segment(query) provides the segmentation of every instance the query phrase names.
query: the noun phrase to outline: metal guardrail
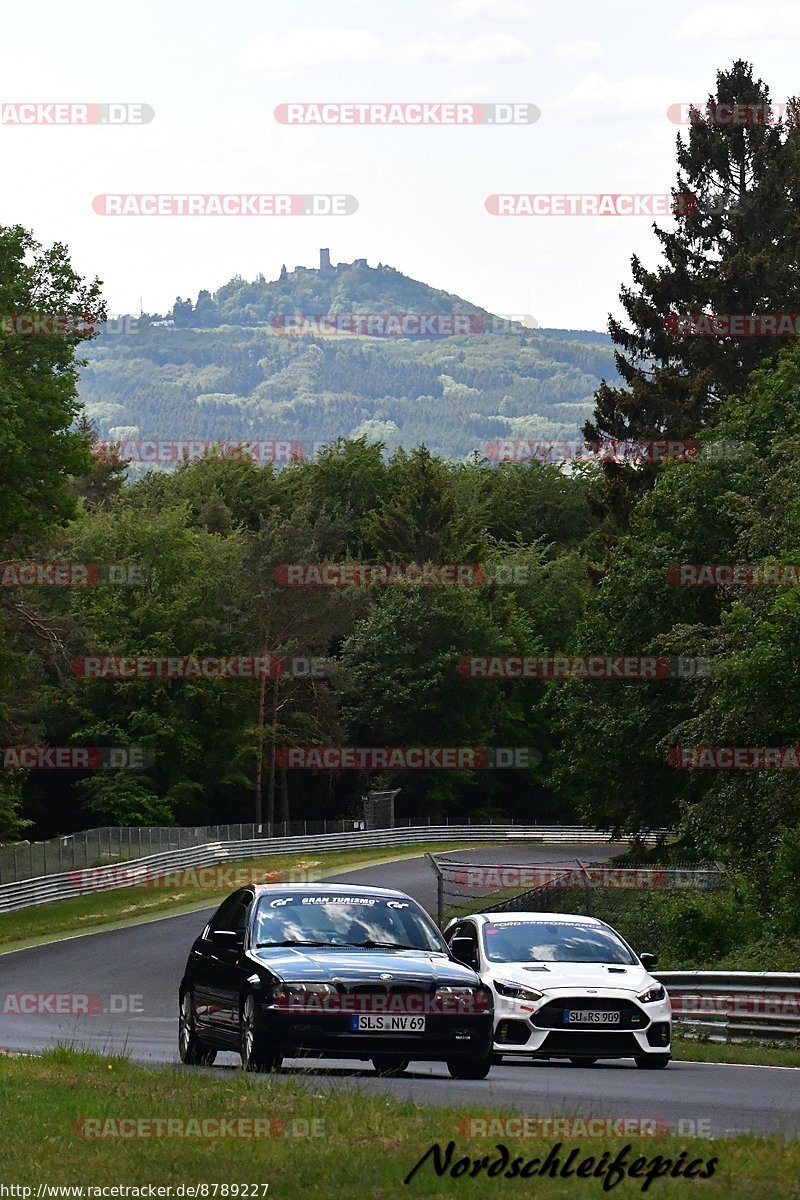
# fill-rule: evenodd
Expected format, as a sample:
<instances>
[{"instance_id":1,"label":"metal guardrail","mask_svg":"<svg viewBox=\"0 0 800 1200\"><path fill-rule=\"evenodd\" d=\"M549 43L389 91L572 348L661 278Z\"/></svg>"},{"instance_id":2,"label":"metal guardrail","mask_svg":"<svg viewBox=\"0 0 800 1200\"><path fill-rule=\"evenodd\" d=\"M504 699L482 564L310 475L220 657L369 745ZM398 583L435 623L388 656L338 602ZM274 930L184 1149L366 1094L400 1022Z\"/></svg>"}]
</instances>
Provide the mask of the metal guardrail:
<instances>
[{"instance_id":1,"label":"metal guardrail","mask_svg":"<svg viewBox=\"0 0 800 1200\"><path fill-rule=\"evenodd\" d=\"M339 818L331 819L183 827L109 826L84 830L43 841L24 841L0 847L0 884L90 867L177 850L200 847L212 842L314 836L362 831L371 827L362 819ZM395 819L394 829L443 825L448 828L451 821L432 822L429 816ZM512 819L509 826L522 831L518 836L527 837L525 821L517 827ZM545 828L558 827L558 822L545 822ZM472 821L454 823L471 827Z\"/></svg>"},{"instance_id":2,"label":"metal guardrail","mask_svg":"<svg viewBox=\"0 0 800 1200\"><path fill-rule=\"evenodd\" d=\"M74 870L51 874L0 885L0 911L10 911L104 890L145 885L178 869L205 867L223 862L282 854L297 854L374 846L384 848L408 846L434 841L496 842L524 838L535 842L601 844L611 841L608 833L575 826L425 825L304 837L262 838L210 842L200 846L129 859L124 862L94 868L78 867Z\"/></svg>"},{"instance_id":3,"label":"metal guardrail","mask_svg":"<svg viewBox=\"0 0 800 1200\"><path fill-rule=\"evenodd\" d=\"M701 1037L716 1042L766 1041L800 1038L800 973L758 972L743 972L655 971L654 975L667 989L671 997L674 1021L683 1035Z\"/></svg>"}]
</instances>

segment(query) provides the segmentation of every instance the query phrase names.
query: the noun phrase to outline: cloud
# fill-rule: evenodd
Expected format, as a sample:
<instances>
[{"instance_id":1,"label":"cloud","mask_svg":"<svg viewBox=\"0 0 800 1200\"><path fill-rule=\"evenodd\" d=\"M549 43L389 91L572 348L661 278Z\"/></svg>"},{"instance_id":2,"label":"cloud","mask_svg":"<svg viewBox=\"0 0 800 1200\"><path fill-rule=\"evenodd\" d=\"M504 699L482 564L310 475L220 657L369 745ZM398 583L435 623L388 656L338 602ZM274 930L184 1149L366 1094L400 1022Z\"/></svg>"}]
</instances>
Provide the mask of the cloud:
<instances>
[{"instance_id":1,"label":"cloud","mask_svg":"<svg viewBox=\"0 0 800 1200\"><path fill-rule=\"evenodd\" d=\"M408 65L423 62L436 62L454 65L482 65L526 61L533 57L533 49L518 37L506 34L493 34L466 40L447 34L429 34L393 45L368 30L314 29L294 30L283 36L265 34L254 41L243 51L241 59L243 68L266 70L279 73L306 71L338 65Z\"/></svg>"},{"instance_id":2,"label":"cloud","mask_svg":"<svg viewBox=\"0 0 800 1200\"><path fill-rule=\"evenodd\" d=\"M765 8L759 11L752 6L738 5L725 6L713 5L697 11L685 18L676 31L676 36L688 39L700 39L731 40L744 38L784 40L800 36L800 10L789 6Z\"/></svg>"},{"instance_id":3,"label":"cloud","mask_svg":"<svg viewBox=\"0 0 800 1200\"><path fill-rule=\"evenodd\" d=\"M626 116L652 116L658 114L666 120L666 109L671 104L678 103L687 96L703 94L708 90L684 80L652 75L638 75L619 80L611 80L595 72L581 80L565 95L546 104L546 111L570 116L580 115L587 119Z\"/></svg>"},{"instance_id":4,"label":"cloud","mask_svg":"<svg viewBox=\"0 0 800 1200\"><path fill-rule=\"evenodd\" d=\"M451 0L446 9L446 14L451 17L468 19L485 17L495 20L501 19L508 20L524 20L532 17L538 5L530 0Z\"/></svg>"},{"instance_id":5,"label":"cloud","mask_svg":"<svg viewBox=\"0 0 800 1200\"><path fill-rule=\"evenodd\" d=\"M554 57L559 60L580 62L593 60L601 56L603 52L603 48L599 43L588 40L570 42L559 42L555 45L553 53Z\"/></svg>"},{"instance_id":6,"label":"cloud","mask_svg":"<svg viewBox=\"0 0 800 1200\"><path fill-rule=\"evenodd\" d=\"M371 31L311 28L294 30L283 36L265 34L254 41L244 51L241 59L243 67L276 71L290 71L323 67L339 64L348 65L368 64L382 60L386 52L383 40Z\"/></svg>"},{"instance_id":7,"label":"cloud","mask_svg":"<svg viewBox=\"0 0 800 1200\"><path fill-rule=\"evenodd\" d=\"M399 48L397 61L405 64L426 61L435 61L459 65L470 65L525 61L533 57L533 51L524 41L511 35L495 34L475 38L468 41L462 41L447 35L433 34L419 39Z\"/></svg>"}]
</instances>

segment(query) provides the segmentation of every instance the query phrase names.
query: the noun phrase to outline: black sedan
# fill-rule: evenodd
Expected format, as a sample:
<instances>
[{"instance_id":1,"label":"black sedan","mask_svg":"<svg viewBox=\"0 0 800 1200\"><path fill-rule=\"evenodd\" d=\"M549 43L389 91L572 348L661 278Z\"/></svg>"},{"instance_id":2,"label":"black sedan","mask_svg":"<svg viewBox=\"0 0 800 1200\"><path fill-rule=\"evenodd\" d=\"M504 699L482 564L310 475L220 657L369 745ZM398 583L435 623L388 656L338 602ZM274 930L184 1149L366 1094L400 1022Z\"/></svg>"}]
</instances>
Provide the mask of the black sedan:
<instances>
[{"instance_id":1,"label":"black sedan","mask_svg":"<svg viewBox=\"0 0 800 1200\"><path fill-rule=\"evenodd\" d=\"M381 1074L400 1075L412 1060L445 1061L453 1078L482 1079L492 1064L493 995L471 968L454 960L437 926L412 898L399 891L348 885L315 885L261 885L240 889L225 899L192 947L180 989L179 1051L184 1064L211 1064L218 1050L237 1050L247 1070L276 1070L285 1056L321 1056L370 1060Z\"/></svg>"}]
</instances>

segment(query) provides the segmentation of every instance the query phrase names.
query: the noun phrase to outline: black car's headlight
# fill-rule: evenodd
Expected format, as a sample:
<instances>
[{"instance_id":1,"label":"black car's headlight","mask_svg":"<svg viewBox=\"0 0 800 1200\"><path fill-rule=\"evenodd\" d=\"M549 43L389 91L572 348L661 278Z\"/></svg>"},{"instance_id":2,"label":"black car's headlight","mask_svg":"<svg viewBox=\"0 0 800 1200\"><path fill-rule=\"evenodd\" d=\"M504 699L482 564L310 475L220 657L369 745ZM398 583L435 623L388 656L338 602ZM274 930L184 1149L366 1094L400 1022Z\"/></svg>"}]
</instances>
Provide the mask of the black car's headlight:
<instances>
[{"instance_id":1,"label":"black car's headlight","mask_svg":"<svg viewBox=\"0 0 800 1200\"><path fill-rule=\"evenodd\" d=\"M270 998L276 1007L299 1009L303 1010L314 1009L318 1010L326 1006L327 1002L338 996L338 990L330 983L304 982L302 983L285 983L276 986L272 989Z\"/></svg>"},{"instance_id":2,"label":"black car's headlight","mask_svg":"<svg viewBox=\"0 0 800 1200\"><path fill-rule=\"evenodd\" d=\"M646 1004L662 1001L666 998L666 990L662 985L658 984L653 986L637 995L637 1000Z\"/></svg>"},{"instance_id":3,"label":"black car's headlight","mask_svg":"<svg viewBox=\"0 0 800 1200\"><path fill-rule=\"evenodd\" d=\"M435 999L439 1008L445 1012L470 1013L481 1013L491 1010L493 1004L492 995L490 989L481 983L475 986L437 986L435 993Z\"/></svg>"},{"instance_id":4,"label":"black car's headlight","mask_svg":"<svg viewBox=\"0 0 800 1200\"><path fill-rule=\"evenodd\" d=\"M540 1001L543 997L543 993L532 988L509 982L494 980L494 986L499 995L510 998L532 1002Z\"/></svg>"}]
</instances>

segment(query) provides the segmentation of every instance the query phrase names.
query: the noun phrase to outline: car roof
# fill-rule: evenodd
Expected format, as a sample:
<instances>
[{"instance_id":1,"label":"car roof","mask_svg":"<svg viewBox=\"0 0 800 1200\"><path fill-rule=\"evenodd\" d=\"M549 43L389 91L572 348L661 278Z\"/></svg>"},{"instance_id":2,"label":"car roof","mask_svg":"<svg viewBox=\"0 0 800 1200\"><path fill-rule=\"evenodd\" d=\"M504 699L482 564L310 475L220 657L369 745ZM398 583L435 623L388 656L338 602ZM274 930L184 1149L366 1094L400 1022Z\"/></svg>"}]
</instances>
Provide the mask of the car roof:
<instances>
[{"instance_id":1,"label":"car roof","mask_svg":"<svg viewBox=\"0 0 800 1200\"><path fill-rule=\"evenodd\" d=\"M365 894L381 897L413 899L400 890L355 884L288 884L275 883L253 885L256 896L280 893L295 893L309 895L348 895Z\"/></svg>"},{"instance_id":2,"label":"car roof","mask_svg":"<svg viewBox=\"0 0 800 1200\"><path fill-rule=\"evenodd\" d=\"M581 914L560 913L556 912L503 911L501 912L471 913L456 919L458 920L475 919L484 923L500 924L513 921L517 922L521 920L527 923L567 922L577 924L585 924L589 926L600 926L605 923L596 918Z\"/></svg>"}]
</instances>

